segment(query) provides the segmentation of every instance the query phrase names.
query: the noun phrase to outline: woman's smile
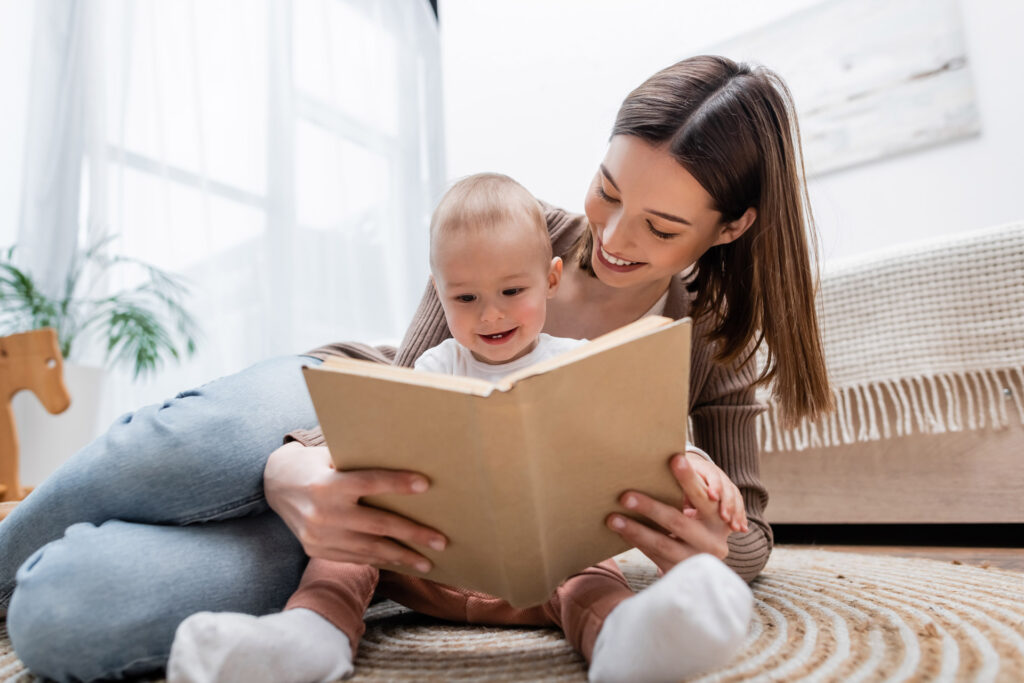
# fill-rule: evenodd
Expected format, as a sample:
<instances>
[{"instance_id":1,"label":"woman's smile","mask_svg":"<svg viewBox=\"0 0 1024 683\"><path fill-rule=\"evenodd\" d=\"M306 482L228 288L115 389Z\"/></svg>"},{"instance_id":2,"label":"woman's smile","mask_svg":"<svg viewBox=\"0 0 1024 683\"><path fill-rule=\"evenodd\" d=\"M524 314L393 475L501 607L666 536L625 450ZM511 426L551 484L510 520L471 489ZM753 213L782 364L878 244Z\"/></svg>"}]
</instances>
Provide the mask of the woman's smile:
<instances>
[{"instance_id":1,"label":"woman's smile","mask_svg":"<svg viewBox=\"0 0 1024 683\"><path fill-rule=\"evenodd\" d=\"M599 239L596 248L598 259L604 266L616 272L630 272L639 268L646 264L643 262L627 260L612 254L605 249Z\"/></svg>"}]
</instances>

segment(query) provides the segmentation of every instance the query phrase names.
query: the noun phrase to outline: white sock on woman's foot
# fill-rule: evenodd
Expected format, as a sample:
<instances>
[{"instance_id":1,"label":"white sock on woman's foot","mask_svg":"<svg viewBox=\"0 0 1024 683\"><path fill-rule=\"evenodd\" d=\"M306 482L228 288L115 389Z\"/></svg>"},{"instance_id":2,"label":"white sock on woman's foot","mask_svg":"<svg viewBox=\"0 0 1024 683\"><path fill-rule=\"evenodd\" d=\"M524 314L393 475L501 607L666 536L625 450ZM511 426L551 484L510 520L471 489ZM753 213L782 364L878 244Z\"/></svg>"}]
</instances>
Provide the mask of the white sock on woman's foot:
<instances>
[{"instance_id":1,"label":"white sock on woman's foot","mask_svg":"<svg viewBox=\"0 0 1024 683\"><path fill-rule=\"evenodd\" d=\"M700 554L687 559L673 568L650 587L616 606L605 620L596 641L587 678L593 682L644 681L672 681L725 664L745 639L752 611L753 596L745 582L722 562L709 554Z\"/></svg>"},{"instance_id":2,"label":"white sock on woman's foot","mask_svg":"<svg viewBox=\"0 0 1024 683\"><path fill-rule=\"evenodd\" d=\"M308 609L298 608L259 617L244 614L201 612L194 614L183 621L176 631L167 667L167 683L212 683L216 681L244 681L254 683L325 683L349 676L353 671L351 646L347 636L319 614Z\"/></svg>"}]
</instances>

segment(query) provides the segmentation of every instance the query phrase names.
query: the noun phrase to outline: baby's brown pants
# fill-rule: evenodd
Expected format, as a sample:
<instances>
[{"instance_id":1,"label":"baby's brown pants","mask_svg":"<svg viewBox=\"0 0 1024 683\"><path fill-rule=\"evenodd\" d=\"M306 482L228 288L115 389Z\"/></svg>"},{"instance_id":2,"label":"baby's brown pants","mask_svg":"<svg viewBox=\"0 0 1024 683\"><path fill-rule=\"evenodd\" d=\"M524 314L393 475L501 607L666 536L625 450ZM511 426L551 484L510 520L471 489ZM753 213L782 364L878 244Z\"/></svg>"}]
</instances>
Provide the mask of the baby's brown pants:
<instances>
[{"instance_id":1,"label":"baby's brown pants","mask_svg":"<svg viewBox=\"0 0 1024 683\"><path fill-rule=\"evenodd\" d=\"M562 629L569 643L590 662L595 642L604 620L614 607L634 594L615 562L609 559L568 578L544 604L528 608L516 608L499 598L365 565L312 559L303 575L299 588L286 605L286 609L305 608L315 611L346 634L352 647L353 660L365 628L364 613L374 595L391 599L417 612L447 620L472 624L546 626L555 626Z\"/></svg>"}]
</instances>

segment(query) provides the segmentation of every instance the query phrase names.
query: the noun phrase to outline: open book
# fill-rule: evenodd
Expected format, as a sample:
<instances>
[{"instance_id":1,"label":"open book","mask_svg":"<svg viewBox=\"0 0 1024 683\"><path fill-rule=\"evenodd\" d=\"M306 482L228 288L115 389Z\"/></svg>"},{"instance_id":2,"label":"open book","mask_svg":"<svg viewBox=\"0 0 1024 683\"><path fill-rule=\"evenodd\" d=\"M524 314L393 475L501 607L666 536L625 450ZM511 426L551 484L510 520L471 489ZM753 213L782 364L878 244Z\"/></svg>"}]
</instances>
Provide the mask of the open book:
<instances>
[{"instance_id":1,"label":"open book","mask_svg":"<svg viewBox=\"0 0 1024 683\"><path fill-rule=\"evenodd\" d=\"M366 496L364 503L389 510L439 530L450 539L445 551L414 547L436 565L428 574L407 573L501 597L518 607L540 604L566 577L629 548L604 522L608 512L626 512L616 501L625 489L637 489L665 502L678 503L683 496L667 465L672 454L686 450L691 321L650 316L510 375L495 384L480 379L436 374L355 360L330 358L318 367L305 367L304 373L334 464L340 470L380 468L420 471L432 481L426 494Z\"/></svg>"}]
</instances>

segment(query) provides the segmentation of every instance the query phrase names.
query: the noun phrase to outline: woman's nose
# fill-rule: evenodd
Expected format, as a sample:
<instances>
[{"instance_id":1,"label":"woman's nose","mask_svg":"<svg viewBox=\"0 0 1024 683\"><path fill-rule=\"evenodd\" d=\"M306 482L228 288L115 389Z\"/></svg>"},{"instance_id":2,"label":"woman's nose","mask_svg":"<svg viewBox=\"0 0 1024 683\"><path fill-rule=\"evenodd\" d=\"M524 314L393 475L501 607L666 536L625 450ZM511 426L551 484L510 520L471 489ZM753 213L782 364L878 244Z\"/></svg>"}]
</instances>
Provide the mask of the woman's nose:
<instances>
[{"instance_id":1,"label":"woman's nose","mask_svg":"<svg viewBox=\"0 0 1024 683\"><path fill-rule=\"evenodd\" d=\"M630 240L626 223L623 219L621 213L618 212L614 215L609 217L601 234L601 242L608 251L614 251L629 246Z\"/></svg>"}]
</instances>

